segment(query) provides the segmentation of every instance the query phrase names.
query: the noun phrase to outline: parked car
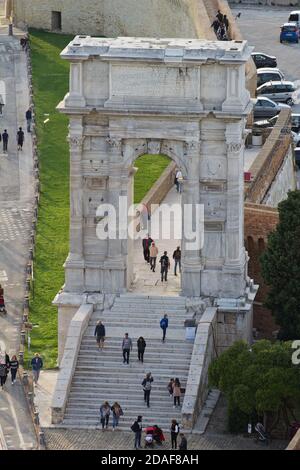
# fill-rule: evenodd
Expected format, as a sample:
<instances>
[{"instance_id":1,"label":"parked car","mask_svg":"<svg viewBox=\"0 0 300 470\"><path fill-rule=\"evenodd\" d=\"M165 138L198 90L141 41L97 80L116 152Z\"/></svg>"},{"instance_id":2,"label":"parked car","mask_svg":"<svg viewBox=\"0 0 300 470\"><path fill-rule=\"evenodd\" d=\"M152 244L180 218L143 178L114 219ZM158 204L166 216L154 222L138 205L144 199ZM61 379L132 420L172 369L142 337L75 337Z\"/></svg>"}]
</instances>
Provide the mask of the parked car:
<instances>
[{"instance_id":1,"label":"parked car","mask_svg":"<svg viewBox=\"0 0 300 470\"><path fill-rule=\"evenodd\" d=\"M262 68L270 68L277 67L277 60L275 56L271 56L264 53L257 52L253 52L251 55L257 69Z\"/></svg>"},{"instance_id":2,"label":"parked car","mask_svg":"<svg viewBox=\"0 0 300 470\"><path fill-rule=\"evenodd\" d=\"M294 113L292 113L291 117L292 127L292 131L297 132L297 134L300 130L300 114Z\"/></svg>"},{"instance_id":3,"label":"parked car","mask_svg":"<svg viewBox=\"0 0 300 470\"><path fill-rule=\"evenodd\" d=\"M295 132L291 131L292 136L295 147L299 147L300 145L300 134Z\"/></svg>"},{"instance_id":4,"label":"parked car","mask_svg":"<svg viewBox=\"0 0 300 470\"><path fill-rule=\"evenodd\" d=\"M253 128L257 129L261 129L273 127L276 123L278 118L278 115L276 115L272 117L272 118L255 121L254 120L253 127Z\"/></svg>"},{"instance_id":5,"label":"parked car","mask_svg":"<svg viewBox=\"0 0 300 470\"><path fill-rule=\"evenodd\" d=\"M293 42L298 43L299 41L299 28L296 23L286 23L281 26L280 41L280 43L287 42Z\"/></svg>"},{"instance_id":6,"label":"parked car","mask_svg":"<svg viewBox=\"0 0 300 470\"><path fill-rule=\"evenodd\" d=\"M268 98L260 96L259 95L255 101L253 112L254 112L254 118L265 117L265 118L272 117L279 113L282 109L286 108L290 108L290 106L283 103L276 103Z\"/></svg>"},{"instance_id":7,"label":"parked car","mask_svg":"<svg viewBox=\"0 0 300 470\"><path fill-rule=\"evenodd\" d=\"M299 169L300 167L300 147L296 147L294 150L295 156L295 160L296 164L298 167Z\"/></svg>"},{"instance_id":8,"label":"parked car","mask_svg":"<svg viewBox=\"0 0 300 470\"><path fill-rule=\"evenodd\" d=\"M277 68L261 68L257 70L257 87L258 87L267 82L272 81L280 81L284 80L284 74Z\"/></svg>"},{"instance_id":9,"label":"parked car","mask_svg":"<svg viewBox=\"0 0 300 470\"><path fill-rule=\"evenodd\" d=\"M300 27L300 11L292 11L289 16L288 22L291 23L296 23L299 29Z\"/></svg>"},{"instance_id":10,"label":"parked car","mask_svg":"<svg viewBox=\"0 0 300 470\"><path fill-rule=\"evenodd\" d=\"M294 105L293 95L296 90L294 83L287 81L271 81L265 83L257 88L257 95L262 95L276 102L281 102L286 103L290 105Z\"/></svg>"}]
</instances>

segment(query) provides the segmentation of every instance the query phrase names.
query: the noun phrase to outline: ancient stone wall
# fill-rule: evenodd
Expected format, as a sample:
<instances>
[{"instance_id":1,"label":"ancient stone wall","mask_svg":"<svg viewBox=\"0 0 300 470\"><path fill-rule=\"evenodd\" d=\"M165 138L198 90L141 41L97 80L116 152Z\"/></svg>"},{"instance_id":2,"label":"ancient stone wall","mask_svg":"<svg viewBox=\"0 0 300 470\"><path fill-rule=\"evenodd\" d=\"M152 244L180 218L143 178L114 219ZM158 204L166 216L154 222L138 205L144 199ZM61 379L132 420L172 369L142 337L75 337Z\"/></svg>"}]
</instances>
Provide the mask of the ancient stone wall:
<instances>
[{"instance_id":1,"label":"ancient stone wall","mask_svg":"<svg viewBox=\"0 0 300 470\"><path fill-rule=\"evenodd\" d=\"M213 39L213 33L210 27L210 21L201 0L139 0L138 4L135 0L79 0L15 0L15 23L20 26L26 24L32 27L49 30L53 30L52 19L52 12L61 12L61 29L63 33L78 34L86 34L109 37L122 36L137 36L184 37Z\"/></svg>"},{"instance_id":2,"label":"ancient stone wall","mask_svg":"<svg viewBox=\"0 0 300 470\"><path fill-rule=\"evenodd\" d=\"M296 6L300 4L299 0L229 0L229 4L230 3L234 5L235 4L255 5L268 6Z\"/></svg>"}]
</instances>

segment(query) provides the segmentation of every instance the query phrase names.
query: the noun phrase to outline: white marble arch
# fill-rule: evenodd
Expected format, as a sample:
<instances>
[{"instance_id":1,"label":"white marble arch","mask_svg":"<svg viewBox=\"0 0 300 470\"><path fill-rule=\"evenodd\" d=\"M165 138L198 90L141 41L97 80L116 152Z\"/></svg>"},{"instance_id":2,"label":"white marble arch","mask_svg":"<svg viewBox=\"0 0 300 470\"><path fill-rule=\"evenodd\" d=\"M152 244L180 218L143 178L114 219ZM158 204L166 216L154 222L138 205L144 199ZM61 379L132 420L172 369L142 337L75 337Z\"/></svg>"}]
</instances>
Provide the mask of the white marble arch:
<instances>
[{"instance_id":1,"label":"white marble arch","mask_svg":"<svg viewBox=\"0 0 300 470\"><path fill-rule=\"evenodd\" d=\"M98 240L95 234L97 225L96 208L102 202L112 204L119 214L119 195L127 196L129 206L132 199L132 172L135 159L146 153L161 153L170 157L182 170L184 178L183 204L204 205L204 245L202 249L183 249L182 295L189 297L232 298L237 299L244 296L247 285L247 258L244 247L244 182L243 178L244 156L244 131L246 119L252 107L245 83L245 66L252 51L245 41L229 41L225 42L181 39L123 38L109 39L77 36L60 55L70 62L70 91L57 108L69 116L70 168L70 252L65 265L65 286L56 303L63 307L64 294L81 295L97 292L101 294L118 294L127 291L130 277L127 272L131 262L127 241L118 239Z\"/></svg>"}]
</instances>

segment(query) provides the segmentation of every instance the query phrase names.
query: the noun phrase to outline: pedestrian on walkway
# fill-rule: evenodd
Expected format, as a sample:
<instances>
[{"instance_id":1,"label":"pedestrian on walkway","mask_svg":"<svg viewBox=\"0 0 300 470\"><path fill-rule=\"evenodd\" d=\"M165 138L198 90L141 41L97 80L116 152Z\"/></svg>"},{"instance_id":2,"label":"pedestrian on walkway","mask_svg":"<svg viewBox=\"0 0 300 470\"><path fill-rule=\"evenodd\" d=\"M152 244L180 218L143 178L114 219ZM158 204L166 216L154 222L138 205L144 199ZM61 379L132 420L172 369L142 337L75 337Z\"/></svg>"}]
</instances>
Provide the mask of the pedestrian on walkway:
<instances>
[{"instance_id":1,"label":"pedestrian on walkway","mask_svg":"<svg viewBox=\"0 0 300 470\"><path fill-rule=\"evenodd\" d=\"M158 253L158 249L154 242L152 242L150 249L150 267L153 272L155 272L156 265L156 261Z\"/></svg>"},{"instance_id":2,"label":"pedestrian on walkway","mask_svg":"<svg viewBox=\"0 0 300 470\"><path fill-rule=\"evenodd\" d=\"M177 419L173 419L171 425L170 432L171 430L171 439L172 449L177 449L177 440L180 429L178 424L176 420Z\"/></svg>"},{"instance_id":3,"label":"pedestrian on walkway","mask_svg":"<svg viewBox=\"0 0 300 470\"><path fill-rule=\"evenodd\" d=\"M4 313L6 312L5 307L4 294L4 290L1 285L0 283L0 312Z\"/></svg>"},{"instance_id":4,"label":"pedestrian on walkway","mask_svg":"<svg viewBox=\"0 0 300 470\"><path fill-rule=\"evenodd\" d=\"M126 333L123 339L122 345L123 357L123 361L124 365L125 363L129 364L129 361L130 351L132 351L132 341L128 334L129 333Z\"/></svg>"},{"instance_id":5,"label":"pedestrian on walkway","mask_svg":"<svg viewBox=\"0 0 300 470\"><path fill-rule=\"evenodd\" d=\"M215 34L217 35L220 25L220 23L218 19L216 18L212 24L211 25L211 26L214 30Z\"/></svg>"},{"instance_id":6,"label":"pedestrian on walkway","mask_svg":"<svg viewBox=\"0 0 300 470\"><path fill-rule=\"evenodd\" d=\"M224 17L220 10L218 10L216 17L219 21L221 24L223 21L223 19Z\"/></svg>"},{"instance_id":7,"label":"pedestrian on walkway","mask_svg":"<svg viewBox=\"0 0 300 470\"><path fill-rule=\"evenodd\" d=\"M184 433L181 432L180 435L181 441L179 445L179 450L187 450L187 440L184 434Z\"/></svg>"},{"instance_id":8,"label":"pedestrian on walkway","mask_svg":"<svg viewBox=\"0 0 300 470\"><path fill-rule=\"evenodd\" d=\"M111 408L108 402L107 401L103 403L100 408L100 419L102 426L102 430L104 430L104 428L108 429L109 420L111 409Z\"/></svg>"},{"instance_id":9,"label":"pedestrian on walkway","mask_svg":"<svg viewBox=\"0 0 300 470\"><path fill-rule=\"evenodd\" d=\"M177 266L179 267L179 271L181 274L181 251L180 247L177 247L173 254L173 258L175 263L174 268L174 275L177 276Z\"/></svg>"},{"instance_id":10,"label":"pedestrian on walkway","mask_svg":"<svg viewBox=\"0 0 300 470\"><path fill-rule=\"evenodd\" d=\"M182 185L183 177L182 173L180 169L177 169L175 177L175 181L176 187L178 193L182 193Z\"/></svg>"},{"instance_id":11,"label":"pedestrian on walkway","mask_svg":"<svg viewBox=\"0 0 300 470\"><path fill-rule=\"evenodd\" d=\"M168 270L170 269L170 263L169 258L167 255L167 251L165 251L163 256L160 258L161 270L161 282L163 282L165 280L166 283L167 281Z\"/></svg>"},{"instance_id":12,"label":"pedestrian on walkway","mask_svg":"<svg viewBox=\"0 0 300 470\"><path fill-rule=\"evenodd\" d=\"M163 318L162 318L160 322L160 326L163 331L162 343L163 342L165 342L166 334L167 329L169 325L168 322L168 316L166 313Z\"/></svg>"},{"instance_id":13,"label":"pedestrian on walkway","mask_svg":"<svg viewBox=\"0 0 300 470\"><path fill-rule=\"evenodd\" d=\"M139 339L137 341L138 359L140 361L143 363L144 354L146 346L146 342L144 338L143 337L139 337Z\"/></svg>"},{"instance_id":14,"label":"pedestrian on walkway","mask_svg":"<svg viewBox=\"0 0 300 470\"><path fill-rule=\"evenodd\" d=\"M17 133L17 140L18 150L22 150L23 145L24 141L24 133L22 129L22 127L20 127L18 132Z\"/></svg>"},{"instance_id":15,"label":"pedestrian on walkway","mask_svg":"<svg viewBox=\"0 0 300 470\"><path fill-rule=\"evenodd\" d=\"M180 407L181 388L181 384L178 378L175 378L175 380L173 384L173 388L174 406L172 407L176 408L177 404Z\"/></svg>"},{"instance_id":16,"label":"pedestrian on walkway","mask_svg":"<svg viewBox=\"0 0 300 470\"><path fill-rule=\"evenodd\" d=\"M142 242L144 258L147 263L151 262L150 261L150 248L153 241L149 235L148 233L147 237L144 238Z\"/></svg>"},{"instance_id":17,"label":"pedestrian on walkway","mask_svg":"<svg viewBox=\"0 0 300 470\"><path fill-rule=\"evenodd\" d=\"M117 429L119 422L119 418L124 415L123 411L121 407L118 402L115 402L111 408L111 410L113 414L113 430L114 432L116 427Z\"/></svg>"},{"instance_id":18,"label":"pedestrian on walkway","mask_svg":"<svg viewBox=\"0 0 300 470\"><path fill-rule=\"evenodd\" d=\"M15 384L16 379L16 375L19 367L19 363L17 359L16 355L13 355L10 361L11 380L13 386L14 382Z\"/></svg>"},{"instance_id":19,"label":"pedestrian on walkway","mask_svg":"<svg viewBox=\"0 0 300 470\"><path fill-rule=\"evenodd\" d=\"M29 106L28 110L27 110L25 115L27 124L27 132L30 133L31 131L32 116L32 112L30 107Z\"/></svg>"},{"instance_id":20,"label":"pedestrian on walkway","mask_svg":"<svg viewBox=\"0 0 300 470\"><path fill-rule=\"evenodd\" d=\"M9 136L6 129L5 129L2 135L3 147L3 152L6 153L7 153L8 148L8 144Z\"/></svg>"},{"instance_id":21,"label":"pedestrian on walkway","mask_svg":"<svg viewBox=\"0 0 300 470\"><path fill-rule=\"evenodd\" d=\"M43 362L39 354L40 353L35 353L35 357L33 359L32 357L31 363L33 374L34 381L35 385L37 385L39 378L41 369L43 368Z\"/></svg>"},{"instance_id":22,"label":"pedestrian on walkway","mask_svg":"<svg viewBox=\"0 0 300 470\"><path fill-rule=\"evenodd\" d=\"M148 373L144 379L142 383L142 385L144 392L144 401L147 405L148 409L150 406L150 395L152 387L153 378L151 374L152 373Z\"/></svg>"},{"instance_id":23,"label":"pedestrian on walkway","mask_svg":"<svg viewBox=\"0 0 300 470\"><path fill-rule=\"evenodd\" d=\"M136 420L131 427L131 429L135 434L134 448L136 449L141 448L141 444L142 428L142 416L139 415Z\"/></svg>"},{"instance_id":24,"label":"pedestrian on walkway","mask_svg":"<svg viewBox=\"0 0 300 470\"><path fill-rule=\"evenodd\" d=\"M170 397L173 396L173 390L174 378L171 378L168 384L167 388L169 392Z\"/></svg>"},{"instance_id":25,"label":"pedestrian on walkway","mask_svg":"<svg viewBox=\"0 0 300 470\"><path fill-rule=\"evenodd\" d=\"M227 33L228 33L229 25L229 21L226 14L225 16L224 14L223 19L223 23Z\"/></svg>"},{"instance_id":26,"label":"pedestrian on walkway","mask_svg":"<svg viewBox=\"0 0 300 470\"><path fill-rule=\"evenodd\" d=\"M94 336L96 336L96 339L98 346L99 351L103 351L105 338L105 328L101 321L98 321L95 328Z\"/></svg>"},{"instance_id":27,"label":"pedestrian on walkway","mask_svg":"<svg viewBox=\"0 0 300 470\"><path fill-rule=\"evenodd\" d=\"M7 377L9 370L9 364L10 362L8 354L4 351L1 351L0 349L0 383L2 390L6 382Z\"/></svg>"}]
</instances>

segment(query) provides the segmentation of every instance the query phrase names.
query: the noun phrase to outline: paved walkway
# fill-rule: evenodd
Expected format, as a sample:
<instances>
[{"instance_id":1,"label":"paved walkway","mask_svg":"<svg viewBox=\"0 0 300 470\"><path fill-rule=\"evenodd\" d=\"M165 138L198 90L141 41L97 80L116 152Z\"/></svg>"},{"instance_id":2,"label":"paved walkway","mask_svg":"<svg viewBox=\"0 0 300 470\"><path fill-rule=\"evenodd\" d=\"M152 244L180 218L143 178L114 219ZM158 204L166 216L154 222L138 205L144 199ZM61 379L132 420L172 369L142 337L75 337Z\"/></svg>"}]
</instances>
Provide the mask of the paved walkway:
<instances>
[{"instance_id":1,"label":"paved walkway","mask_svg":"<svg viewBox=\"0 0 300 470\"><path fill-rule=\"evenodd\" d=\"M26 129L25 122L25 113L29 103L26 60L25 54L20 50L19 37L7 37L7 26L2 26L0 21L0 82L6 93L3 115L0 119L0 132L7 128L9 135L8 154L3 155L0 143L0 175L1 179L0 192L0 282L4 288L8 315L0 318L0 342L2 349L4 345L9 355L18 354L19 348L19 334L21 322L24 293L24 275L29 247L28 243L31 225L33 202L33 168L31 139L26 133L24 146L22 152L17 153L16 136L17 127L21 126ZM0 433L5 439L8 449L25 449L36 448L36 438L21 385L17 382L12 388L9 379L4 391L0 391Z\"/></svg>"},{"instance_id":2,"label":"paved walkway","mask_svg":"<svg viewBox=\"0 0 300 470\"><path fill-rule=\"evenodd\" d=\"M132 288L132 292L139 293L146 293L150 295L177 295L180 291L180 274L176 278L174 275L174 263L172 257L173 253L178 246L181 246L181 240L175 237L179 230L180 232L182 222L180 212L174 210L174 224L175 230L170 230L170 237L163 237L161 233L159 233L159 237L152 235L151 227L149 231L159 250L159 254L157 258L157 265L155 274L150 269L149 264L145 262L143 255L142 242L141 240L136 240L134 247L134 259L135 257L134 269L135 279ZM167 251L171 262L171 268L168 275L168 281L161 283L159 260L165 250ZM181 203L181 198L174 186L168 194L162 203L168 205L170 208L173 204L180 205ZM170 221L164 221L167 227ZM152 220L156 217L153 215Z\"/></svg>"}]
</instances>

